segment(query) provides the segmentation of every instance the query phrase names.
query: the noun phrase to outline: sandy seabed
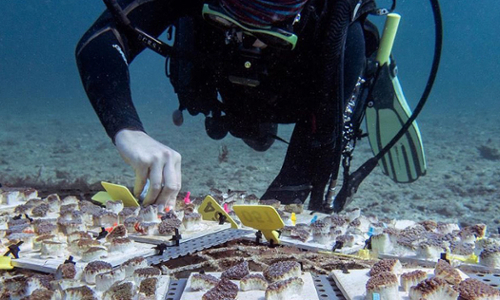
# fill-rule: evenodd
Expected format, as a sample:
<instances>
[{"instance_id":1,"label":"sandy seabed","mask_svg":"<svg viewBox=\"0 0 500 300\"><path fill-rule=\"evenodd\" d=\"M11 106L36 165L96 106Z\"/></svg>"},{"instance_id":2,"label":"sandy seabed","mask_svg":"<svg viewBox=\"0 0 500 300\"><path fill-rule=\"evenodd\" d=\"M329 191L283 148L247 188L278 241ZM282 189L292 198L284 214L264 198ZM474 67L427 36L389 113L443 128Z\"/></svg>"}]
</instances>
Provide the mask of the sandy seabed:
<instances>
[{"instance_id":1,"label":"sandy seabed","mask_svg":"<svg viewBox=\"0 0 500 300\"><path fill-rule=\"evenodd\" d=\"M364 212L400 219L453 221L461 224L486 223L490 232L496 231L500 223L500 160L486 157L479 151L480 147L488 147L494 155L500 148L500 122L494 112L483 114L479 120L473 112L460 114L424 115L418 120L423 135L428 167L427 175L410 184L395 184L377 168L362 184L351 207L360 207ZM123 162L92 111L89 109L66 114L29 112L25 113L0 112L0 183L5 185L32 186L47 192L56 192L67 189L72 190L98 189L101 180L132 186L134 182L134 174L131 168ZM204 196L213 188L221 190L244 190L260 197L279 171L286 151L286 145L277 141L271 149L263 153L253 151L241 141L230 137L217 141L212 140L204 133L203 118L185 116L185 124L179 128L173 125L165 108L165 116L146 118L141 114L148 132L155 138L182 154L183 192L189 191L195 196ZM372 155L366 139L359 143L355 153L354 167L358 166ZM279 135L288 140L293 127L287 124L280 127ZM219 162L219 151L226 145L229 152L225 162Z\"/></svg>"}]
</instances>

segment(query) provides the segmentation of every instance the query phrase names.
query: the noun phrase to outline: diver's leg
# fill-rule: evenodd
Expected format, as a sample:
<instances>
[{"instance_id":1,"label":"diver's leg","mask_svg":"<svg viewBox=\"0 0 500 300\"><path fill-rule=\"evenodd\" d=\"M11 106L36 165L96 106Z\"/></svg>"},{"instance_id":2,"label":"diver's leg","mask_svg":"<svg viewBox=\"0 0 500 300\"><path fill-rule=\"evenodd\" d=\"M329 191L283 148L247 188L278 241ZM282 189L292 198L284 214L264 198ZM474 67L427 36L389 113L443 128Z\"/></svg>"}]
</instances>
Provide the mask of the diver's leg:
<instances>
[{"instance_id":1,"label":"diver's leg","mask_svg":"<svg viewBox=\"0 0 500 300\"><path fill-rule=\"evenodd\" d=\"M295 202L299 203L303 203L308 196L311 190L312 156L312 147L310 147L310 142L312 138L312 127L314 123L313 118L305 120L301 120L296 123L287 151L284 163L281 170L261 199L275 199L280 200L283 204L287 204Z\"/></svg>"},{"instance_id":2,"label":"diver's leg","mask_svg":"<svg viewBox=\"0 0 500 300\"><path fill-rule=\"evenodd\" d=\"M349 26L346 38L346 42L344 54L344 103L346 103L351 96L359 77L362 73L365 63L366 58L365 53L365 41L362 26L360 22L355 22ZM336 156L341 153L335 153L337 149L334 144L329 145L322 145L321 148L316 150L314 163L312 177L312 186L311 195L309 203L309 209L314 210L322 210L324 203L325 189L329 181L332 170L338 170L336 163L340 163L340 158Z\"/></svg>"},{"instance_id":3,"label":"diver's leg","mask_svg":"<svg viewBox=\"0 0 500 300\"><path fill-rule=\"evenodd\" d=\"M325 188L330 177L335 159L335 143L320 143L315 135L314 117L310 117L296 123L281 171L272 183L261 199L277 199L285 204L297 201L304 202L311 192L311 198L309 204L309 209L316 210L322 210ZM364 66L365 58L365 46L363 33L360 22L356 22L349 27L346 41L344 81L345 97L349 97ZM322 135L328 134L321 131Z\"/></svg>"}]
</instances>

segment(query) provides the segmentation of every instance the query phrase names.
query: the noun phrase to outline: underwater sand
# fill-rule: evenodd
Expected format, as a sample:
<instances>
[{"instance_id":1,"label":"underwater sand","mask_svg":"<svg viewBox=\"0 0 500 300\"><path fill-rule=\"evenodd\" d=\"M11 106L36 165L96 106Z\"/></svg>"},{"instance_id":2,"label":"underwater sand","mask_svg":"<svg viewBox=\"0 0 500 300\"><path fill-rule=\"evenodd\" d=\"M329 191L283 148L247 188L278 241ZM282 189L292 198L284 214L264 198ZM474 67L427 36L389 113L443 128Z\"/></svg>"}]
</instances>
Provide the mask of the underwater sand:
<instances>
[{"instance_id":1,"label":"underwater sand","mask_svg":"<svg viewBox=\"0 0 500 300\"><path fill-rule=\"evenodd\" d=\"M486 146L500 150L500 125L497 117L492 112L478 120L473 113L457 115L425 115L418 120L423 135L428 165L427 175L410 184L395 184L377 168L362 184L351 207L360 207L364 212L401 219L423 220L428 219L457 222L461 224L486 223L491 233L500 225L500 160L487 159L480 154L478 146ZM95 116L91 108L65 114L53 112L19 111L0 111L0 183L5 185L32 186L46 192L60 192L65 189L86 191L100 189L98 181L105 180L129 186L134 184L134 174L131 168L123 162ZM189 191L196 196L205 196L211 188L243 190L260 196L279 171L286 151L286 145L277 141L270 150L263 153L255 152L239 140L229 137L219 141L212 140L205 135L202 117L185 117L185 123L181 128L173 126L170 119L171 112L164 108L160 111L166 115L152 117L145 121L146 128L152 136L181 153L182 157L183 192ZM372 155L366 139L358 143L353 164L357 166ZM218 162L219 151L224 144L229 150L226 162ZM280 126L279 135L286 139L290 137L292 126Z\"/></svg>"}]
</instances>

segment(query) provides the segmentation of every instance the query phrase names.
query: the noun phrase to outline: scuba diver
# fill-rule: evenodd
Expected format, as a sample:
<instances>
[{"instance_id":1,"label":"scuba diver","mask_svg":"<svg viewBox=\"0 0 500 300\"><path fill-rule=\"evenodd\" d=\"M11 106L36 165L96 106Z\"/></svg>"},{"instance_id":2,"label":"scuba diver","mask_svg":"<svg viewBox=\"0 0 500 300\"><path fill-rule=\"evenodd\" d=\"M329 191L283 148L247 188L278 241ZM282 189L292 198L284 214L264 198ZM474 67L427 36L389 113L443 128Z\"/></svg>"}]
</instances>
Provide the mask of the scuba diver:
<instances>
[{"instance_id":1,"label":"scuba diver","mask_svg":"<svg viewBox=\"0 0 500 300\"><path fill-rule=\"evenodd\" d=\"M295 124L282 168L261 199L278 199L284 204L304 202L309 197L309 210L332 212L342 210L357 188L347 183L348 173L344 172L344 184L350 188L334 209L331 196L341 165L346 165L348 151L362 134L359 128L366 111L381 103L385 118L393 118L398 122L379 122L378 109L374 114L374 128L368 131L375 154L380 153L399 129L407 125L402 135L405 144L393 154L404 159L404 163L393 167L389 158L380 163L386 173L398 182L396 174L410 174L399 182L411 182L425 173L425 158L418 128L401 93L392 93L396 66L386 57L383 71L374 58L379 50L378 29L366 19L369 14L386 14L392 10L378 9L373 0L256 0L250 1L228 0L191 0L187 3L176 0L104 0L107 9L81 38L76 50L76 59L85 91L102 124L123 158L135 171L134 195L139 195L149 179L149 189L143 204L165 204L174 208L176 197L181 187L181 154L155 140L146 133L132 102L128 66L146 47L167 58L166 72L179 99L179 108L172 114L175 125L182 125L185 109L190 115L204 114L207 134L214 139L223 139L229 132L257 151L266 151L276 141L278 124ZM165 30L176 38L172 47L156 38ZM391 95L390 100L372 101L384 97L386 91ZM391 130L387 134L379 132L387 127L382 124L390 124ZM385 75L389 80L374 80Z\"/></svg>"}]
</instances>

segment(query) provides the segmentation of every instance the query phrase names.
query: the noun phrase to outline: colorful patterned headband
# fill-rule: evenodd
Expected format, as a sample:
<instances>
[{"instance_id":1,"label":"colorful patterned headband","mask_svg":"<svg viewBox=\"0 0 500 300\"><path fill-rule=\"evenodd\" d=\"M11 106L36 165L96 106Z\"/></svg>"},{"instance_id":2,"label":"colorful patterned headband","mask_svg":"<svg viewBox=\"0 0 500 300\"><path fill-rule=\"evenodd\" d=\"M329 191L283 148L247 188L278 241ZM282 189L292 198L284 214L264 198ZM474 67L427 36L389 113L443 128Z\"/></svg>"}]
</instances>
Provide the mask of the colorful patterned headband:
<instances>
[{"instance_id":1,"label":"colorful patterned headband","mask_svg":"<svg viewBox=\"0 0 500 300\"><path fill-rule=\"evenodd\" d=\"M253 26L262 27L270 25L277 22L283 21L298 14L306 4L307 0L250 0L246 1L238 0L220 0L221 5L228 13L232 15L240 21Z\"/></svg>"}]
</instances>

